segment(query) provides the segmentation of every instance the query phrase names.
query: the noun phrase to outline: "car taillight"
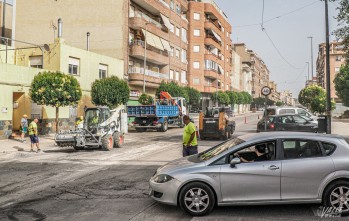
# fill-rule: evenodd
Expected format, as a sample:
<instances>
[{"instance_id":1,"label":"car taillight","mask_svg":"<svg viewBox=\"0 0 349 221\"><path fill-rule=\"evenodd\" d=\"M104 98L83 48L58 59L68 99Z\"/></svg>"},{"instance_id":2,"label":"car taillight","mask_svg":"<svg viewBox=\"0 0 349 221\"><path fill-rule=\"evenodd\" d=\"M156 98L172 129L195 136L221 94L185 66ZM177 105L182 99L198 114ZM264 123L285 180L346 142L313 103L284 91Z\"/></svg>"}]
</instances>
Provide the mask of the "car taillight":
<instances>
[{"instance_id":1,"label":"car taillight","mask_svg":"<svg viewBox=\"0 0 349 221\"><path fill-rule=\"evenodd\" d=\"M275 125L273 123L269 125L270 130L271 129L274 129L275 127Z\"/></svg>"},{"instance_id":2,"label":"car taillight","mask_svg":"<svg viewBox=\"0 0 349 221\"><path fill-rule=\"evenodd\" d=\"M136 124L136 121L133 121L132 124Z\"/></svg>"},{"instance_id":3,"label":"car taillight","mask_svg":"<svg viewBox=\"0 0 349 221\"><path fill-rule=\"evenodd\" d=\"M156 125L158 124L158 121L153 121L153 124Z\"/></svg>"}]
</instances>

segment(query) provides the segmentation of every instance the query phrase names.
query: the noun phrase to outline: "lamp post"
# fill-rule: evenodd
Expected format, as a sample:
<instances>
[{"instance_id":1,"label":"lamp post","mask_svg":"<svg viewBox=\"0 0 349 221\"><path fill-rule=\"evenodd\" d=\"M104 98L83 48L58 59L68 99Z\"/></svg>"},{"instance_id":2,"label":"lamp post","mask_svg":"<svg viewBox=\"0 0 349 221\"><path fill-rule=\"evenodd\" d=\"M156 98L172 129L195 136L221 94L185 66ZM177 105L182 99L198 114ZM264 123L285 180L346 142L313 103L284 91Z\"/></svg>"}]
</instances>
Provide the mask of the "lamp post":
<instances>
[{"instance_id":1,"label":"lamp post","mask_svg":"<svg viewBox=\"0 0 349 221\"><path fill-rule=\"evenodd\" d=\"M144 45L144 60L143 75L143 93L147 92L146 91L146 87L145 89L146 83L145 77L146 73L146 67L147 51L147 26L149 23L150 22L146 22L145 25L145 34L144 38L145 36Z\"/></svg>"},{"instance_id":2,"label":"lamp post","mask_svg":"<svg viewBox=\"0 0 349 221\"><path fill-rule=\"evenodd\" d=\"M329 40L329 28L328 9L328 0L325 0L325 10L326 30L326 75L326 105L327 125L327 131L326 129L327 134L331 134L331 91L330 67L330 59Z\"/></svg>"},{"instance_id":3,"label":"lamp post","mask_svg":"<svg viewBox=\"0 0 349 221\"><path fill-rule=\"evenodd\" d=\"M310 66L308 61L307 63L306 61L306 63L308 67L308 80L310 80L310 76L309 67ZM311 78L311 80L312 80L312 79Z\"/></svg>"},{"instance_id":4,"label":"lamp post","mask_svg":"<svg viewBox=\"0 0 349 221\"><path fill-rule=\"evenodd\" d=\"M311 80L314 76L313 71L313 37L312 36L308 36L310 37L306 37L309 38L311 41L311 71L312 75L310 76L312 77Z\"/></svg>"}]
</instances>

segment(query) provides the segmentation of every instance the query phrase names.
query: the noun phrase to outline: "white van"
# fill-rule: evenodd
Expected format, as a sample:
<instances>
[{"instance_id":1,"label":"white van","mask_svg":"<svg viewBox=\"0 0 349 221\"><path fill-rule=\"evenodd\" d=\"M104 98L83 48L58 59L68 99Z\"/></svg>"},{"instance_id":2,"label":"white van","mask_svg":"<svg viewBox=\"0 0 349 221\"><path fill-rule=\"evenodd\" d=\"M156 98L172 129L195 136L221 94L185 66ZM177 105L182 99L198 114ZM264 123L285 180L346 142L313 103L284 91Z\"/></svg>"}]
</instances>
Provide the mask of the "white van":
<instances>
[{"instance_id":1,"label":"white van","mask_svg":"<svg viewBox=\"0 0 349 221\"><path fill-rule=\"evenodd\" d=\"M264 116L267 115L272 115L289 114L297 114L303 116L305 116L314 120L315 121L317 121L317 117L308 111L302 108L296 107L290 107L284 106L286 107L271 107L267 108L264 112Z\"/></svg>"}]
</instances>

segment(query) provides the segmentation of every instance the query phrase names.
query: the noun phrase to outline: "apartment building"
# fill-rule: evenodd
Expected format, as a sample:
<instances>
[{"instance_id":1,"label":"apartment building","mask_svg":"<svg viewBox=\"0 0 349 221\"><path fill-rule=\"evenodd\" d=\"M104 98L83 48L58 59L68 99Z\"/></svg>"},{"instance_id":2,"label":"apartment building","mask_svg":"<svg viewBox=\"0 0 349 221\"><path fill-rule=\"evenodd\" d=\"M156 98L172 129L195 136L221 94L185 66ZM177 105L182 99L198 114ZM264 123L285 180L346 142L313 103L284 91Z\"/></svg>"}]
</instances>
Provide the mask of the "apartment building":
<instances>
[{"instance_id":1,"label":"apartment building","mask_svg":"<svg viewBox=\"0 0 349 221\"><path fill-rule=\"evenodd\" d=\"M188 8L188 0L108 0L100 1L90 0L58 1L25 0L17 2L16 38L39 44L43 42L52 42L57 32L57 21L60 17L63 22L63 37L67 44L83 49L87 48L87 32L91 33L89 45L91 51L125 61L124 78L129 80L132 96L136 97L143 92L143 85L145 85L145 92L154 96L157 87L164 81L175 81L183 85L187 85L187 60L188 40L187 36L188 22L186 15ZM40 5L40 13L37 12Z\"/></svg>"},{"instance_id":2,"label":"apartment building","mask_svg":"<svg viewBox=\"0 0 349 221\"><path fill-rule=\"evenodd\" d=\"M189 27L188 36L189 41L188 58L188 80L189 86L194 87L202 93L203 97L203 107L210 105L210 98L211 94L219 90L223 91L230 90L231 86L232 56L232 47L231 34L232 28L228 21L227 17L214 1L210 0L189 1L188 12Z\"/></svg>"},{"instance_id":3,"label":"apartment building","mask_svg":"<svg viewBox=\"0 0 349 221\"><path fill-rule=\"evenodd\" d=\"M269 89L270 87L272 91L271 94L270 96L269 94L269 99L270 99L276 102L280 100L280 94L277 89L277 83L274 81L270 81L268 87L269 85Z\"/></svg>"},{"instance_id":4,"label":"apartment building","mask_svg":"<svg viewBox=\"0 0 349 221\"><path fill-rule=\"evenodd\" d=\"M331 89L330 87L331 94L331 98L335 100L336 101L338 101L338 97L336 94L335 87L333 81L335 77L339 72L340 71L340 67L345 63L344 56L343 45L339 42L331 42L330 45L330 69ZM318 85L319 85L325 89L326 89L326 44L322 42L319 46L319 50L318 55L316 66L317 80Z\"/></svg>"},{"instance_id":5,"label":"apartment building","mask_svg":"<svg viewBox=\"0 0 349 221\"><path fill-rule=\"evenodd\" d=\"M243 43L238 43L233 45L237 53L241 58L243 64L245 64L249 66L251 71L252 71L252 79L251 83L252 85L252 94L253 98L261 97L262 96L261 91L262 87L270 85L269 84L270 72L263 60L252 50L248 49L246 45Z\"/></svg>"},{"instance_id":6,"label":"apartment building","mask_svg":"<svg viewBox=\"0 0 349 221\"><path fill-rule=\"evenodd\" d=\"M128 72L129 84L135 95L145 87L147 94L155 94L156 90L162 81L174 81L183 86L187 85L187 71L188 63L187 59L188 43L188 39L187 35L189 22L186 16L188 9L188 2L185 0L130 0L129 21L129 49Z\"/></svg>"}]
</instances>

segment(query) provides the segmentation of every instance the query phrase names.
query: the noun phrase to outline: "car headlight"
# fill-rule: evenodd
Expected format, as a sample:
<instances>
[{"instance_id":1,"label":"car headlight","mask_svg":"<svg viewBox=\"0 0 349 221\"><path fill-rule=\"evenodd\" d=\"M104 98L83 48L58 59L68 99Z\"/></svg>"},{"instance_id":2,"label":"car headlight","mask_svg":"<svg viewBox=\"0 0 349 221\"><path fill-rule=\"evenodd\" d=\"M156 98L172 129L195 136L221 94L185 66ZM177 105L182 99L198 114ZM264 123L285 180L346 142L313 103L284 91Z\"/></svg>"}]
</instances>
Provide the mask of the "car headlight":
<instances>
[{"instance_id":1,"label":"car headlight","mask_svg":"<svg viewBox=\"0 0 349 221\"><path fill-rule=\"evenodd\" d=\"M161 175L157 175L154 179L153 178L154 182L159 183L164 183L169 181L173 179L174 178L170 176L165 174L159 174Z\"/></svg>"}]
</instances>

